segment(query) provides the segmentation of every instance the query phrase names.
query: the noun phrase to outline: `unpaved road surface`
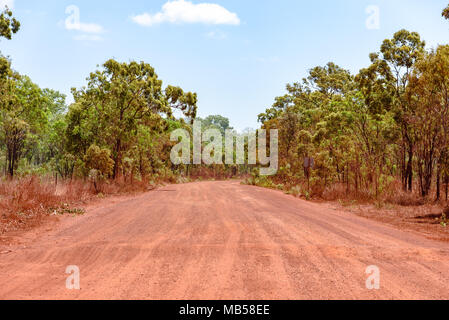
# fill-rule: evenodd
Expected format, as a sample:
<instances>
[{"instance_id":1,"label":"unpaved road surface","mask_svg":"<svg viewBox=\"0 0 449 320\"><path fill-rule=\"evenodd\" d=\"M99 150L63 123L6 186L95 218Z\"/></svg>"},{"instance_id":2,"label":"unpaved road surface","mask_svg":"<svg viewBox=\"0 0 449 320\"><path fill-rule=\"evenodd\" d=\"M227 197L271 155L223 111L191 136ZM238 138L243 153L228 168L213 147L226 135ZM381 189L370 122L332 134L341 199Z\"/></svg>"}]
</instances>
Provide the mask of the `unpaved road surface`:
<instances>
[{"instance_id":1,"label":"unpaved road surface","mask_svg":"<svg viewBox=\"0 0 449 320\"><path fill-rule=\"evenodd\" d=\"M238 182L204 182L171 186L142 195L118 199L107 199L91 207L84 216L64 218L50 229L26 236L21 244L0 248L0 299L440 299L449 299L449 247L447 243L428 240L419 234L406 232L344 212L333 210L329 206L310 203L285 195L280 192L242 185ZM81 290L66 290L66 270L68 265L77 265L80 270ZM367 290L365 269L372 264L380 269L380 290Z\"/></svg>"}]
</instances>

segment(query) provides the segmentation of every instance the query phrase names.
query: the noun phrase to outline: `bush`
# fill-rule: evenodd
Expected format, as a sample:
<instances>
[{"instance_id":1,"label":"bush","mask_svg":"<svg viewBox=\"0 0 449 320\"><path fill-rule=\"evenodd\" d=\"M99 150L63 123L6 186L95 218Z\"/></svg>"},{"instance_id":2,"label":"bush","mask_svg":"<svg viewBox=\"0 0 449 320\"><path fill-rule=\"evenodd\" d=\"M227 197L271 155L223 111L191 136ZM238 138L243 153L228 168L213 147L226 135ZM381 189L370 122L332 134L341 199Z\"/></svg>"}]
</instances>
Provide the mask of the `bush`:
<instances>
[{"instance_id":1,"label":"bush","mask_svg":"<svg viewBox=\"0 0 449 320\"><path fill-rule=\"evenodd\" d=\"M112 175L114 166L114 162L110 156L110 151L107 149L102 149L96 145L92 145L88 150L84 158L85 166L89 171L88 176L94 187L96 193L101 192L103 183L106 179L108 177Z\"/></svg>"},{"instance_id":2,"label":"bush","mask_svg":"<svg viewBox=\"0 0 449 320\"><path fill-rule=\"evenodd\" d=\"M288 194L290 194L294 196L294 197L298 197L301 196L302 192L301 193L301 188L298 186L293 186L288 192Z\"/></svg>"},{"instance_id":3,"label":"bush","mask_svg":"<svg viewBox=\"0 0 449 320\"><path fill-rule=\"evenodd\" d=\"M397 191L395 195L391 195L385 199L385 201L392 204L396 204L402 206L421 206L425 204L425 200L421 197L417 196L416 194L404 192L402 191Z\"/></svg>"},{"instance_id":4,"label":"bush","mask_svg":"<svg viewBox=\"0 0 449 320\"><path fill-rule=\"evenodd\" d=\"M97 170L99 174L105 177L108 177L112 175L114 166L114 162L111 157L111 152L107 149L103 148L103 149L93 144L87 151L84 160L87 169L89 169L89 174L91 170Z\"/></svg>"},{"instance_id":5,"label":"bush","mask_svg":"<svg viewBox=\"0 0 449 320\"><path fill-rule=\"evenodd\" d=\"M8 181L4 181L0 183L0 235L5 232L24 228L39 224L43 216L55 211L60 212L59 208L64 208L66 211L69 203L82 200L88 193L89 188L80 182L74 182L67 185L60 184L57 186L53 183L49 181L43 181L36 176L32 176L20 180ZM78 212L78 209L70 209L74 212Z\"/></svg>"}]
</instances>

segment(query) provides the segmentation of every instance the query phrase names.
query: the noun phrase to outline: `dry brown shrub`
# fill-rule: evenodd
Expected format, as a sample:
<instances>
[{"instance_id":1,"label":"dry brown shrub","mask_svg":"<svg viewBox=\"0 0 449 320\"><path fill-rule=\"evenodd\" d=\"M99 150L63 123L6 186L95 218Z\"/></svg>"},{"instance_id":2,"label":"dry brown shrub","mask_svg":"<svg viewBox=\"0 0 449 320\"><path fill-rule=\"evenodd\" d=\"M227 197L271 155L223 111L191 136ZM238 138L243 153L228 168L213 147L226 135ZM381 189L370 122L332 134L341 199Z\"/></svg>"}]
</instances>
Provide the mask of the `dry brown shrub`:
<instances>
[{"instance_id":1,"label":"dry brown shrub","mask_svg":"<svg viewBox=\"0 0 449 320\"><path fill-rule=\"evenodd\" d=\"M0 235L7 231L20 229L35 225L40 223L42 216L48 208L56 205L60 200L60 196L57 195L55 185L47 183L41 183L40 179L36 177L30 177L19 180L11 181L1 181L0 186Z\"/></svg>"},{"instance_id":2,"label":"dry brown shrub","mask_svg":"<svg viewBox=\"0 0 449 320\"><path fill-rule=\"evenodd\" d=\"M0 236L8 231L27 229L39 224L44 216L69 209L73 209L98 195L115 195L131 193L139 193L154 189L156 187L155 182L150 183L145 179L141 181L130 177L121 177L115 180L105 181L101 183L101 187L100 194L95 188L92 181L79 179L80 180L57 181L35 176L14 180L0 180ZM172 182L165 180L158 183Z\"/></svg>"},{"instance_id":3,"label":"dry brown shrub","mask_svg":"<svg viewBox=\"0 0 449 320\"><path fill-rule=\"evenodd\" d=\"M121 178L117 178L119 179L113 181L109 181L103 185L102 189L104 194L116 194L129 193L144 192L149 189L149 182L146 180L142 180L142 181L134 179L133 180Z\"/></svg>"},{"instance_id":4,"label":"dry brown shrub","mask_svg":"<svg viewBox=\"0 0 449 320\"><path fill-rule=\"evenodd\" d=\"M0 211L4 213L7 212L12 212L25 213L29 211L40 209L55 205L61 199L56 193L56 188L54 184L45 183L41 183L39 178L33 176L31 177L16 181L8 181L0 183L0 194L2 198L0 202Z\"/></svg>"},{"instance_id":5,"label":"dry brown shrub","mask_svg":"<svg viewBox=\"0 0 449 320\"><path fill-rule=\"evenodd\" d=\"M404 192L400 188L395 194L387 196L385 199L385 202L402 206L406 207L407 206L421 206L426 204L426 200L424 199L419 195L415 193Z\"/></svg>"},{"instance_id":6,"label":"dry brown shrub","mask_svg":"<svg viewBox=\"0 0 449 320\"><path fill-rule=\"evenodd\" d=\"M83 201L87 199L92 196L93 192L90 184L82 180L74 180L65 183L60 186L61 190L60 192L64 199L69 202L76 201Z\"/></svg>"},{"instance_id":7,"label":"dry brown shrub","mask_svg":"<svg viewBox=\"0 0 449 320\"><path fill-rule=\"evenodd\" d=\"M322 195L322 199L327 201L346 200L355 200L361 202L369 202L373 200L373 196L371 195L369 191L363 190L353 190L355 189L348 190L347 185L339 183L341 184L335 184L330 186L325 189Z\"/></svg>"},{"instance_id":8,"label":"dry brown shrub","mask_svg":"<svg viewBox=\"0 0 449 320\"><path fill-rule=\"evenodd\" d=\"M64 181L55 181L51 179L40 178L36 176L32 176L17 180L4 180L0 182L0 235L8 231L12 231L22 229L26 229L39 224L43 217L52 213L59 208L66 208L78 205L94 197L97 193L91 182L82 180ZM120 179L104 183L102 190L102 194L116 194L148 191L148 182L144 181L125 181L125 179Z\"/></svg>"}]
</instances>

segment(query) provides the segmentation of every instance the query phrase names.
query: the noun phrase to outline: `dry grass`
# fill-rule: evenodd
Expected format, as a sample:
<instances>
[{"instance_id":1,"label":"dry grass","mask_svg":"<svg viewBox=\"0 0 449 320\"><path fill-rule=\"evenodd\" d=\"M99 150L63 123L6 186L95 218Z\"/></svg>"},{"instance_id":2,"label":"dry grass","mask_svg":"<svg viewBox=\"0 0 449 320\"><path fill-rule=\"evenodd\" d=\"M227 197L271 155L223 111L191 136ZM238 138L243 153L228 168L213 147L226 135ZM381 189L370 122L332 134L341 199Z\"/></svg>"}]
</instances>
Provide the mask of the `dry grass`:
<instances>
[{"instance_id":1,"label":"dry grass","mask_svg":"<svg viewBox=\"0 0 449 320\"><path fill-rule=\"evenodd\" d=\"M392 225L402 230L413 231L420 233L430 239L449 242L449 228L445 224L442 216L443 210L441 204L437 203L432 204L428 203L420 206L405 206L394 204L377 203L373 204L368 203L364 204L348 204L340 202L332 202L331 204L336 206L339 209L345 210L362 217L378 221L384 223Z\"/></svg>"},{"instance_id":2,"label":"dry grass","mask_svg":"<svg viewBox=\"0 0 449 320\"><path fill-rule=\"evenodd\" d=\"M66 208L71 203L81 201L91 195L90 186L78 181L69 183L64 183L57 186L54 182L43 180L37 177L29 177L20 180L8 181L2 181L0 184L0 235L10 231L29 228L39 224L44 216L50 213L52 209Z\"/></svg>"},{"instance_id":3,"label":"dry grass","mask_svg":"<svg viewBox=\"0 0 449 320\"><path fill-rule=\"evenodd\" d=\"M373 195L369 192L365 190L349 190L345 184L334 184L323 191L321 198L327 201L348 200L361 202L363 203L368 202L372 202L374 199Z\"/></svg>"},{"instance_id":4,"label":"dry grass","mask_svg":"<svg viewBox=\"0 0 449 320\"><path fill-rule=\"evenodd\" d=\"M312 187L308 190L307 185L303 182L299 181L292 184L286 184L284 190L285 192L294 196L323 203L334 205L341 209L346 210L363 217L379 221L393 225L401 229L412 230L423 234L429 238L438 240L449 241L449 207L445 197L439 201L435 201L435 190L431 191L432 196L424 199L419 193L419 186L415 185L412 193L403 191L400 181L394 181L387 186L377 197L373 190L355 190L353 187L348 189L347 184L336 184L326 187L322 193L318 194Z\"/></svg>"},{"instance_id":5,"label":"dry grass","mask_svg":"<svg viewBox=\"0 0 449 320\"><path fill-rule=\"evenodd\" d=\"M421 196L418 191L418 186L415 186L413 193L403 191L402 187L399 181L395 181L385 190L377 195L373 190L367 190L363 189L355 190L353 187L348 189L347 184L335 184L326 188L322 194L315 198L327 201L342 201L344 202L349 201L361 204L370 204L380 203L396 205L406 207L416 207L423 206L427 204L434 205L432 204L444 206L443 201L440 203L436 203L432 197L426 199Z\"/></svg>"},{"instance_id":6,"label":"dry grass","mask_svg":"<svg viewBox=\"0 0 449 320\"><path fill-rule=\"evenodd\" d=\"M0 235L10 231L22 230L31 228L40 224L43 218L51 214L57 213L61 214L66 213L82 213L82 210L76 208L78 206L84 204L89 200L97 196L112 195L147 191L150 187L147 181L127 181L123 178L113 182L102 183L101 188L101 193L96 192L92 184L87 181L79 180L60 182L56 185L55 181L34 176L12 181L0 181Z\"/></svg>"},{"instance_id":7,"label":"dry grass","mask_svg":"<svg viewBox=\"0 0 449 320\"><path fill-rule=\"evenodd\" d=\"M447 215L442 215L447 211L449 214L449 209L445 200L435 201L434 197L423 198L418 191L418 186L414 186L415 191L411 193L403 191L400 182L394 182L390 186L383 194L376 198L375 194L368 192L348 190L345 184L337 184L327 188L319 200L324 200L335 205L339 208L350 211L355 214L360 216L393 225L400 229L416 231L431 239L449 241L449 228L447 225Z\"/></svg>"},{"instance_id":8,"label":"dry grass","mask_svg":"<svg viewBox=\"0 0 449 320\"><path fill-rule=\"evenodd\" d=\"M87 180L60 181L56 184L54 180L36 176L32 176L13 181L5 180L0 180L0 236L10 231L29 229L40 224L44 218L52 214L76 213L83 213L76 207L86 204L90 199L112 195L129 194L149 191L164 183L180 183L192 180L175 176L160 178L150 182L146 180L142 181L128 177L122 177L113 181L96 182L96 188L93 183ZM193 172L193 178L198 180L217 179L224 179L229 178L224 173L212 170L201 170Z\"/></svg>"},{"instance_id":9,"label":"dry grass","mask_svg":"<svg viewBox=\"0 0 449 320\"><path fill-rule=\"evenodd\" d=\"M385 202L392 204L395 204L400 206L409 207L416 207L425 205L427 201L417 194L404 192L400 188L395 195L391 195L385 198Z\"/></svg>"}]
</instances>

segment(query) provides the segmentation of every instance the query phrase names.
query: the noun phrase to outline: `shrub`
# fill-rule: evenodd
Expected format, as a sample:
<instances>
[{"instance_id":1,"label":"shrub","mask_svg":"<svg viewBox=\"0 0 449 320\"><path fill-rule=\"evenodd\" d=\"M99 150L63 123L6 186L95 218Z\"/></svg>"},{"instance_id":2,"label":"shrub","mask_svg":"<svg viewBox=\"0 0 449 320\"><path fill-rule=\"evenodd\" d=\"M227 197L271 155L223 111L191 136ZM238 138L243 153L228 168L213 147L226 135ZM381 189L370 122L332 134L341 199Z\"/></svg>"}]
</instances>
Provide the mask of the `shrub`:
<instances>
[{"instance_id":1,"label":"shrub","mask_svg":"<svg viewBox=\"0 0 449 320\"><path fill-rule=\"evenodd\" d=\"M84 158L85 166L89 171L88 176L94 187L96 193L101 192L103 183L106 179L108 177L112 175L114 166L114 162L110 156L110 151L107 149L102 149L96 145L92 145L88 150Z\"/></svg>"},{"instance_id":2,"label":"shrub","mask_svg":"<svg viewBox=\"0 0 449 320\"><path fill-rule=\"evenodd\" d=\"M288 193L294 196L295 197L297 197L301 196L302 192L301 193L301 188L298 186L293 186L289 191Z\"/></svg>"},{"instance_id":3,"label":"shrub","mask_svg":"<svg viewBox=\"0 0 449 320\"><path fill-rule=\"evenodd\" d=\"M103 148L103 149L93 144L87 151L84 160L87 169L89 169L89 174L91 170L97 170L99 174L100 174L104 177L108 177L112 175L114 166L114 162L111 157L111 152L107 149Z\"/></svg>"}]
</instances>

